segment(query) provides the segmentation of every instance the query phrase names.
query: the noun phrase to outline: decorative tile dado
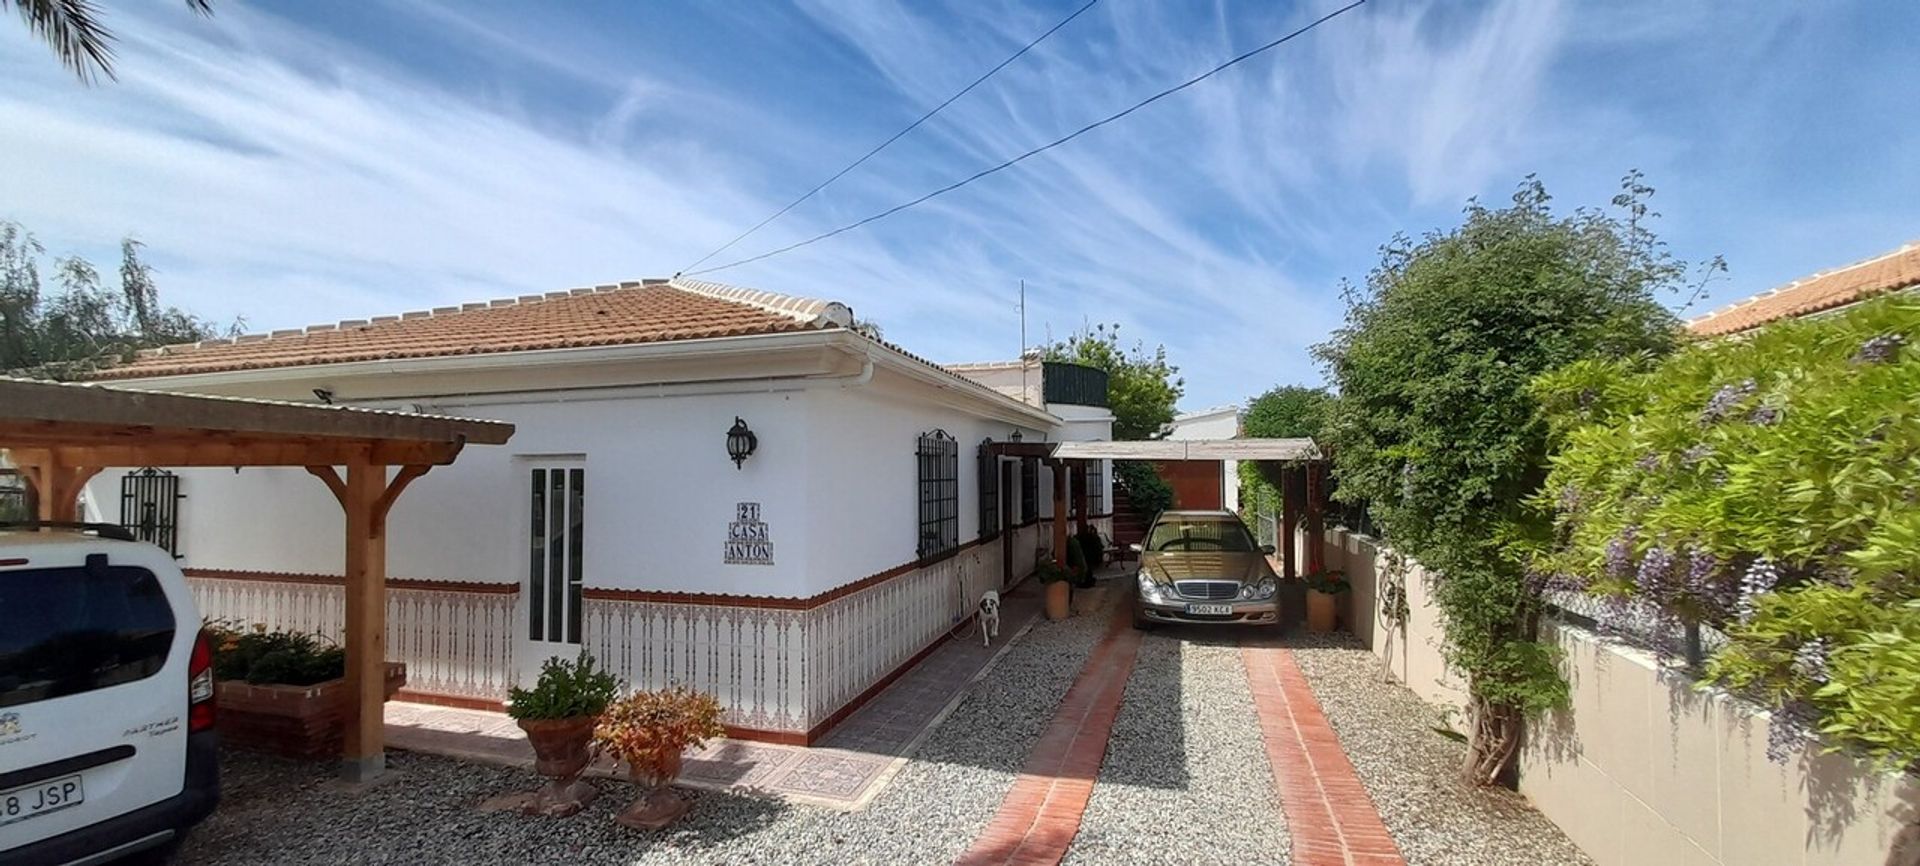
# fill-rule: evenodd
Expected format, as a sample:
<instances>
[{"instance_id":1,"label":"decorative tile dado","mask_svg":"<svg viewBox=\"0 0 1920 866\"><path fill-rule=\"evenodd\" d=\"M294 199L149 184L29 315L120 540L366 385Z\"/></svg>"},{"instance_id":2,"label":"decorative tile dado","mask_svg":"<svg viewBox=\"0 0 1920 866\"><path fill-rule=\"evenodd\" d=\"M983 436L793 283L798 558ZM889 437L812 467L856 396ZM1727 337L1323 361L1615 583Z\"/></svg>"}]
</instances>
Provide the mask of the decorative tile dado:
<instances>
[{"instance_id":1,"label":"decorative tile dado","mask_svg":"<svg viewBox=\"0 0 1920 866\"><path fill-rule=\"evenodd\" d=\"M516 597L512 594L390 588L387 592L387 659L408 664L408 690L422 693L497 700L514 684L513 629ZM339 642L344 636L344 586L313 581L189 577L189 582L202 615L209 620L227 620L244 629L260 623L269 628L314 633Z\"/></svg>"}]
</instances>

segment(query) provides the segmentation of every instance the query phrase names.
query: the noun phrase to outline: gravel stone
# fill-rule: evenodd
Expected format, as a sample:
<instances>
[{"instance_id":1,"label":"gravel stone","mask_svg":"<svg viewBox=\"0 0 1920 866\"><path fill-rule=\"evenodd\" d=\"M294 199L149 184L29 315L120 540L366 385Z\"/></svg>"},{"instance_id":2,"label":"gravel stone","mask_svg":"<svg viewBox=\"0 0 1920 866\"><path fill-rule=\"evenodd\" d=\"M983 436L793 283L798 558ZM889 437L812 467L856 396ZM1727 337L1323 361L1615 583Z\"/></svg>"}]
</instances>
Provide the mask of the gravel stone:
<instances>
[{"instance_id":1,"label":"gravel stone","mask_svg":"<svg viewBox=\"0 0 1920 866\"><path fill-rule=\"evenodd\" d=\"M1445 723L1440 710L1397 683L1386 682L1381 662L1348 634L1325 636L1301 635L1288 640L1295 657L1387 827L1409 864L1484 866L1593 863L1552 823L1514 791L1471 787L1458 779L1466 751L1464 744L1434 731Z\"/></svg>"},{"instance_id":2,"label":"gravel stone","mask_svg":"<svg viewBox=\"0 0 1920 866\"><path fill-rule=\"evenodd\" d=\"M1105 761L1078 834L1065 860L1066 864L1287 864L1290 844L1243 665L1230 633L1162 628L1145 636L1112 732Z\"/></svg>"},{"instance_id":3,"label":"gravel stone","mask_svg":"<svg viewBox=\"0 0 1920 866\"><path fill-rule=\"evenodd\" d=\"M474 805L491 796L533 789L539 780L528 772L405 752L389 752L390 777L358 791L334 781L331 764L292 762L235 751L223 755L225 797L219 811L189 835L177 862L184 864L506 863L559 862L590 864L881 864L950 862L967 848L996 811L1036 740L1106 625L1105 613L1090 613L1059 623L1038 622L1025 638L1015 643L865 811L845 813L758 797L679 789L695 801L686 816L664 832L634 831L613 824L612 816L638 795L632 785L594 779L603 795L580 815L558 820L479 812Z\"/></svg>"}]
</instances>

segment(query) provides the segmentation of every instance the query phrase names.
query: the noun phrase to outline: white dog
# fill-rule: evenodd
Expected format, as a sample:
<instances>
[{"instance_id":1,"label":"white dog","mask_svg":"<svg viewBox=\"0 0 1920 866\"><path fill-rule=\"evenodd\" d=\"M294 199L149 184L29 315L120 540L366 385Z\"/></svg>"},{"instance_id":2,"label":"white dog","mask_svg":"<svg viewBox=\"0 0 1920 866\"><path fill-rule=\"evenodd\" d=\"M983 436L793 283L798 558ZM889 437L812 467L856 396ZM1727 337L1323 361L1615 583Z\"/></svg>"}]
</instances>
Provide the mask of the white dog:
<instances>
[{"instance_id":1,"label":"white dog","mask_svg":"<svg viewBox=\"0 0 1920 866\"><path fill-rule=\"evenodd\" d=\"M986 590L979 601L979 619L984 648L990 646L992 639L998 636L1000 628L1000 596L996 590Z\"/></svg>"}]
</instances>

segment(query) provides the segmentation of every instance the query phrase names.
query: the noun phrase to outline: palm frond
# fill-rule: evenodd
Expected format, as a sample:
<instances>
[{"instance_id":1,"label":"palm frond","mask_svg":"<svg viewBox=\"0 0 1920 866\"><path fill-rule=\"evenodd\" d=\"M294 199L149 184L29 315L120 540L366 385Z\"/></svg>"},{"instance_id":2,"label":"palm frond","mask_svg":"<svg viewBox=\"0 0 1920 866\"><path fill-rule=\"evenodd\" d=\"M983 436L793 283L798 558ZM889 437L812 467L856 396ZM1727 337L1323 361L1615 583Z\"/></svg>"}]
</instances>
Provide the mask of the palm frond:
<instances>
[{"instance_id":1,"label":"palm frond","mask_svg":"<svg viewBox=\"0 0 1920 866\"><path fill-rule=\"evenodd\" d=\"M102 76L115 81L112 44L114 37L99 21L93 0L0 0L0 10L10 6L16 8L31 31L49 45L61 62L85 84L93 84ZM190 11L205 16L212 16L212 0L184 0Z\"/></svg>"},{"instance_id":2,"label":"palm frond","mask_svg":"<svg viewBox=\"0 0 1920 866\"><path fill-rule=\"evenodd\" d=\"M112 36L97 20L97 11L91 0L0 0L0 6L13 5L33 33L47 43L59 59L85 83L95 83L97 74L114 79Z\"/></svg>"}]
</instances>

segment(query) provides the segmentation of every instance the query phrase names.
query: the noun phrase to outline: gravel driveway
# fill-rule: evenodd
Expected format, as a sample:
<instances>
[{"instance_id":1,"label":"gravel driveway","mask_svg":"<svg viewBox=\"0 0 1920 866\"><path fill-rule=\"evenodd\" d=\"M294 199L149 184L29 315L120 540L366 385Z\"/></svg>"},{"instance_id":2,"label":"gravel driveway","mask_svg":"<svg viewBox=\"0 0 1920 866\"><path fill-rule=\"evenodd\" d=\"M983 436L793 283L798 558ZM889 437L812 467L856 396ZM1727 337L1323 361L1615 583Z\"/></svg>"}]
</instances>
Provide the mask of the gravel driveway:
<instances>
[{"instance_id":1,"label":"gravel driveway","mask_svg":"<svg viewBox=\"0 0 1920 866\"><path fill-rule=\"evenodd\" d=\"M696 799L688 815L666 833L631 832L610 820L636 793L624 783L597 781L604 795L582 815L560 821L480 813L474 804L494 795L530 789L537 780L523 771L404 752L389 753L390 777L359 790L334 781L331 768L234 752L225 756L226 798L218 812L190 836L179 861L184 864L334 863L833 864L949 863L968 847L997 810L1031 748L1107 623L1100 614L1041 624L1013 646L865 811L844 813L751 796L686 791ZM1164 629L1145 637L1112 733L1106 759L1067 861L1071 863L1287 863L1288 835L1274 792L1246 675L1231 633ZM1292 641L1297 660L1409 864L1584 864L1590 862L1554 827L1514 794L1467 789L1453 779L1463 746L1432 732L1439 713L1401 687L1381 683L1377 660L1347 639Z\"/></svg>"},{"instance_id":2,"label":"gravel driveway","mask_svg":"<svg viewBox=\"0 0 1920 866\"><path fill-rule=\"evenodd\" d=\"M528 773L405 752L389 753L390 778L359 792L333 782L331 768L229 752L224 763L226 795L220 810L189 837L180 864L343 863L570 863L909 864L950 862L964 850L998 807L1028 753L1105 626L1105 616L1089 615L1054 624L1040 623L1005 654L980 686L928 738L912 760L866 810L848 814L753 797L702 792L687 815L666 833L647 833L618 827L611 817L636 795L630 785L596 780L603 796L587 810L571 819L547 820L478 812L473 806L488 796L533 788L537 780Z\"/></svg>"},{"instance_id":3,"label":"gravel driveway","mask_svg":"<svg viewBox=\"0 0 1920 866\"><path fill-rule=\"evenodd\" d=\"M1466 746L1434 731L1442 722L1440 711L1397 684L1384 683L1380 660L1346 634L1321 637L1300 635L1290 641L1295 658L1381 816L1409 864L1444 866L1552 866L1593 863L1556 826L1511 791L1473 788L1458 780Z\"/></svg>"},{"instance_id":4,"label":"gravel driveway","mask_svg":"<svg viewBox=\"0 0 1920 866\"><path fill-rule=\"evenodd\" d=\"M1161 629L1149 633L1143 642L1109 744L1107 757L1066 864L1287 864L1288 842L1243 665L1230 635L1196 629Z\"/></svg>"}]
</instances>

